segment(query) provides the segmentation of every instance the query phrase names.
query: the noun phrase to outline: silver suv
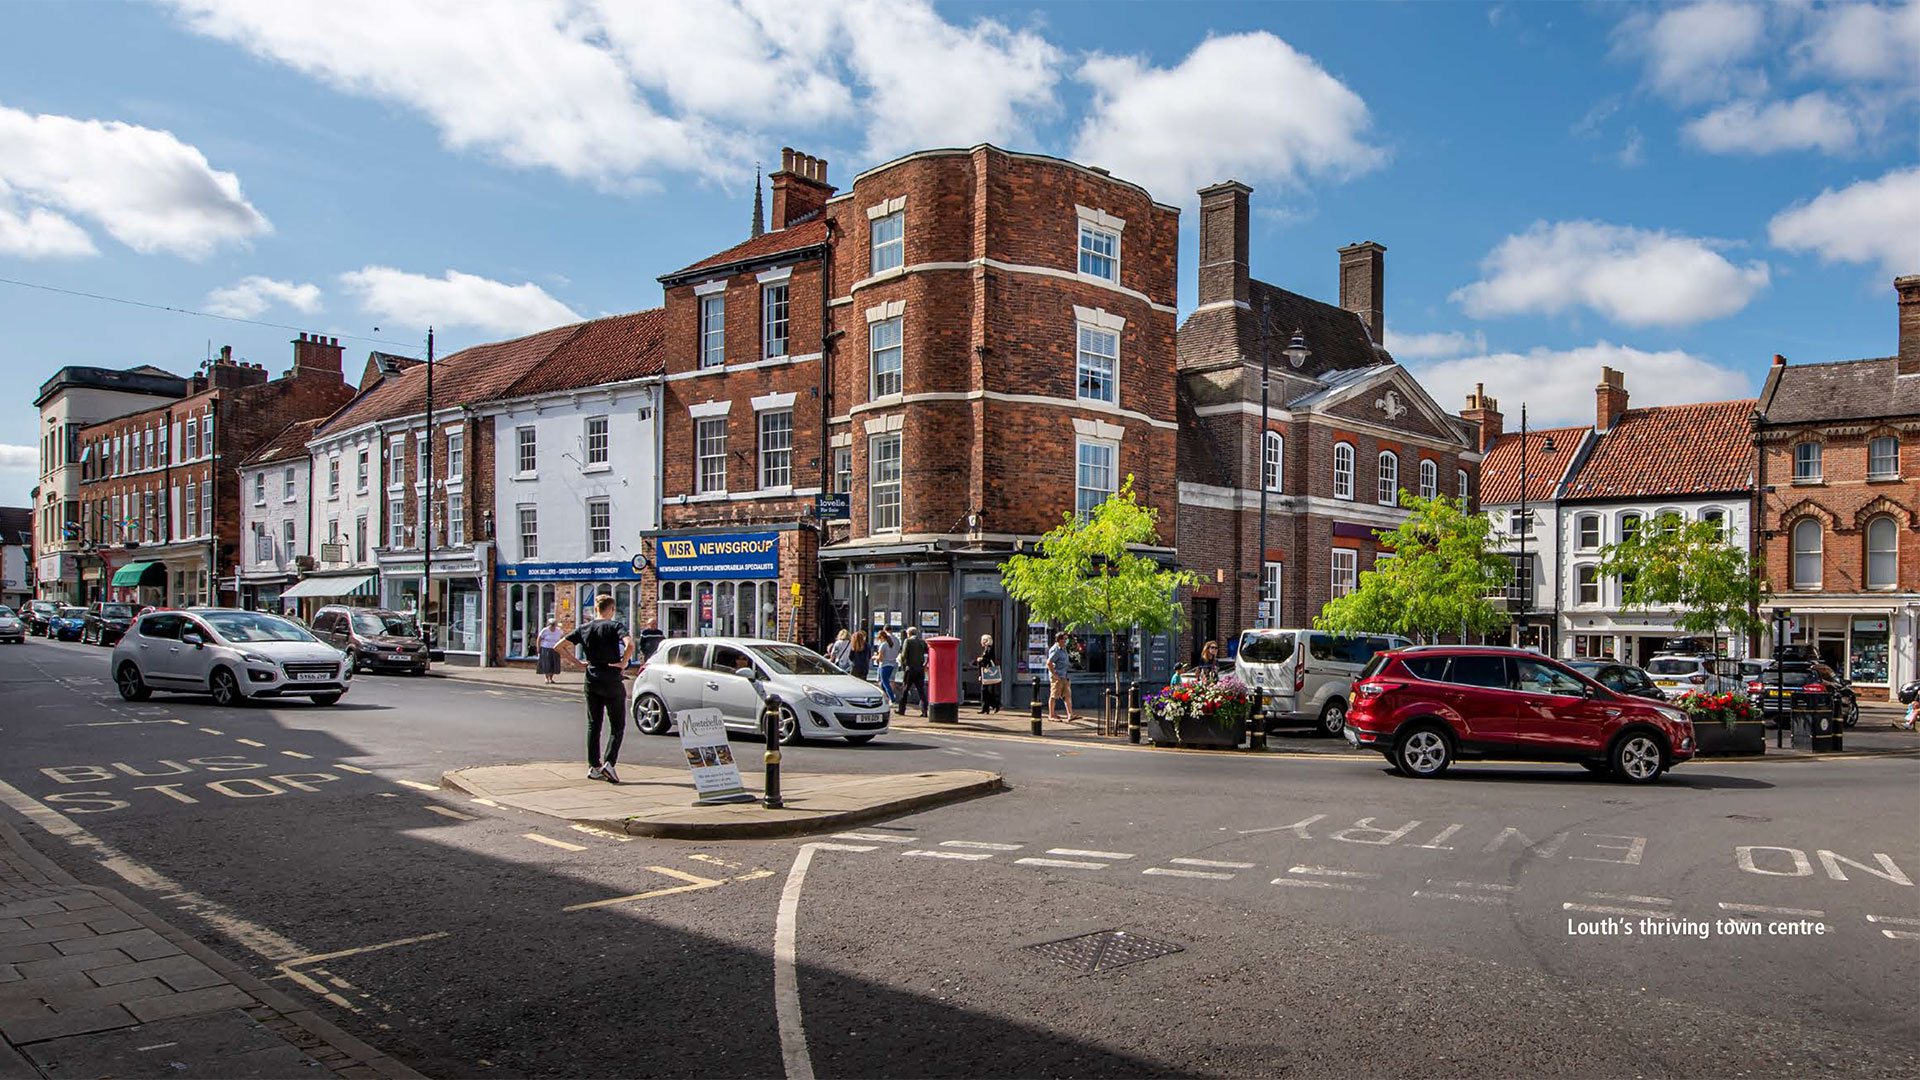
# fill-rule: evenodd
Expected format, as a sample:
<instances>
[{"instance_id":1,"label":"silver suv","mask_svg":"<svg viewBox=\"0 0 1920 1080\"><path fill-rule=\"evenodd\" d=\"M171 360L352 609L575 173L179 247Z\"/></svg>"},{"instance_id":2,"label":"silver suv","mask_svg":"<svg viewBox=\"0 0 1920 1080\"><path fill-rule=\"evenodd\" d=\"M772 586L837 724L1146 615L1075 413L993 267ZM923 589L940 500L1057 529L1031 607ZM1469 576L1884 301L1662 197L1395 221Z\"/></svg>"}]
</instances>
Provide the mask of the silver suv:
<instances>
[{"instance_id":1,"label":"silver suv","mask_svg":"<svg viewBox=\"0 0 1920 1080\"><path fill-rule=\"evenodd\" d=\"M211 694L218 706L240 705L256 699L304 695L320 705L334 705L349 689L353 666L342 652L315 639L306 629L288 619L268 614L233 609L197 608L151 612L137 618L113 647L111 672L120 695L128 701L144 701L156 690Z\"/></svg>"},{"instance_id":2,"label":"silver suv","mask_svg":"<svg viewBox=\"0 0 1920 1080\"><path fill-rule=\"evenodd\" d=\"M1353 683L1377 653L1410 646L1410 640L1394 635L1340 635L1311 630L1260 629L1243 631L1234 654L1234 675L1245 685L1266 695L1266 716L1271 726L1313 726L1327 735L1337 737L1343 733Z\"/></svg>"},{"instance_id":3,"label":"silver suv","mask_svg":"<svg viewBox=\"0 0 1920 1080\"><path fill-rule=\"evenodd\" d=\"M888 731L889 705L878 686L844 672L818 653L795 644L761 639L702 638L664 641L634 680L632 704L636 725L645 734L666 735L675 729L675 714L694 708L718 708L728 729L760 734L763 701L770 696L779 698L778 741L791 744L810 737L837 737L859 746Z\"/></svg>"}]
</instances>

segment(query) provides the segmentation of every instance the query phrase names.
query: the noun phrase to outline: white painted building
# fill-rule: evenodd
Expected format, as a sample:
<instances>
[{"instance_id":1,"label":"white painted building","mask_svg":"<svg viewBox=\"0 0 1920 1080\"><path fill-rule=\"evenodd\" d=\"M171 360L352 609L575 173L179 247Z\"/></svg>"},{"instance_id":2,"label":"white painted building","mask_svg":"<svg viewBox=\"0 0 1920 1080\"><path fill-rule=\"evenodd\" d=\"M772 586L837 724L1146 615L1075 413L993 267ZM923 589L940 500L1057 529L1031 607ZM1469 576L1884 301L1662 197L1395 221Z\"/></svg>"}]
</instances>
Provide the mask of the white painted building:
<instances>
[{"instance_id":1,"label":"white painted building","mask_svg":"<svg viewBox=\"0 0 1920 1080\"><path fill-rule=\"evenodd\" d=\"M317 556L312 535L313 458L307 444L321 419L295 421L247 459L239 469L241 519L239 547L236 552L241 603L246 609L278 612L295 610L290 603L283 609L282 595L298 580L300 573L313 567Z\"/></svg>"},{"instance_id":2,"label":"white painted building","mask_svg":"<svg viewBox=\"0 0 1920 1080\"><path fill-rule=\"evenodd\" d=\"M314 560L310 571L292 592L309 610L332 602L372 603L377 596L378 550L385 544L386 502L402 498L402 479L388 463L386 428L378 422L331 426L340 413L316 429L308 442L307 531L300 552ZM392 435L405 439L403 427ZM255 494L250 487L246 496L250 502Z\"/></svg>"}]
</instances>

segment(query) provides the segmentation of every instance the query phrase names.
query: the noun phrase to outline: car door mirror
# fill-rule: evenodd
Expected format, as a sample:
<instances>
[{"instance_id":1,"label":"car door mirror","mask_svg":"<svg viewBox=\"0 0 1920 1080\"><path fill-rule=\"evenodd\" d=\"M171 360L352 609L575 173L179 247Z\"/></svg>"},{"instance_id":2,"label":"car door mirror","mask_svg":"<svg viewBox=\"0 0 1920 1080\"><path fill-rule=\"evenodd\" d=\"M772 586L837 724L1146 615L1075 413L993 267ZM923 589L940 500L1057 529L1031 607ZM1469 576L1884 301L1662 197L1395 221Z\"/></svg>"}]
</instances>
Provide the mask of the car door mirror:
<instances>
[{"instance_id":1,"label":"car door mirror","mask_svg":"<svg viewBox=\"0 0 1920 1080\"><path fill-rule=\"evenodd\" d=\"M195 631L187 631L181 635L180 639L182 643L194 646L196 648L203 648L205 644L205 638L199 633Z\"/></svg>"},{"instance_id":2,"label":"car door mirror","mask_svg":"<svg viewBox=\"0 0 1920 1080\"><path fill-rule=\"evenodd\" d=\"M753 681L757 678L757 674L754 668L749 666L737 668L733 671L733 674L749 681Z\"/></svg>"}]
</instances>

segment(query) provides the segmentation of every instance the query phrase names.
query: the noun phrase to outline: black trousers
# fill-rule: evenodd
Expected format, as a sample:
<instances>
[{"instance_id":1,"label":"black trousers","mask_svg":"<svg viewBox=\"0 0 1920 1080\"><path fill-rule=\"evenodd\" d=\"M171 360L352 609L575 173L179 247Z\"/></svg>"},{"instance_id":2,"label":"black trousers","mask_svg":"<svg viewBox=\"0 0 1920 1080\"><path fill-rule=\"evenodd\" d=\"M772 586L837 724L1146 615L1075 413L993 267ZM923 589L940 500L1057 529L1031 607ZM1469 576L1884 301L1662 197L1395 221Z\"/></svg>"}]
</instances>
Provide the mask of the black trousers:
<instances>
[{"instance_id":1,"label":"black trousers","mask_svg":"<svg viewBox=\"0 0 1920 1080\"><path fill-rule=\"evenodd\" d=\"M917 692L920 705L924 716L928 710L929 702L926 681L926 670L922 668L902 667L903 681L898 700L898 711L904 715L911 696Z\"/></svg>"},{"instance_id":2,"label":"black trousers","mask_svg":"<svg viewBox=\"0 0 1920 1080\"><path fill-rule=\"evenodd\" d=\"M605 764L615 764L623 739L627 708L624 684L617 680L609 680L609 685L602 687L590 682L586 687L586 701L588 717L588 764L595 769L603 764L601 749L601 735L603 723L610 725L604 759Z\"/></svg>"},{"instance_id":3,"label":"black trousers","mask_svg":"<svg viewBox=\"0 0 1920 1080\"><path fill-rule=\"evenodd\" d=\"M997 683L982 683L982 705L983 711L997 711L1001 709L1001 685Z\"/></svg>"}]
</instances>

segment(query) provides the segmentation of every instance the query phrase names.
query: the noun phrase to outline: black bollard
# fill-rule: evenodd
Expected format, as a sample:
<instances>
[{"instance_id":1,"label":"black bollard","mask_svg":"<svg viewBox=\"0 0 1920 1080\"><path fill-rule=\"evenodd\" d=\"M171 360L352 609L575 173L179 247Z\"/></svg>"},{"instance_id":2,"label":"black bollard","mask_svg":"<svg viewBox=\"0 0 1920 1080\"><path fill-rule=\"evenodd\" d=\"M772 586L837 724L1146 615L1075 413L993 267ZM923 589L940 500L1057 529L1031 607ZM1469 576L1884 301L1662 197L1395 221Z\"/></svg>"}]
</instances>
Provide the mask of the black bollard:
<instances>
[{"instance_id":1,"label":"black bollard","mask_svg":"<svg viewBox=\"0 0 1920 1080\"><path fill-rule=\"evenodd\" d=\"M1253 751L1265 751L1267 746L1266 694L1264 690L1257 690L1255 696L1254 708L1249 731L1249 749Z\"/></svg>"},{"instance_id":2,"label":"black bollard","mask_svg":"<svg viewBox=\"0 0 1920 1080\"><path fill-rule=\"evenodd\" d=\"M1036 674L1033 681L1030 708L1031 735L1039 736L1043 734L1042 723L1043 711L1046 704L1047 687L1040 676Z\"/></svg>"},{"instance_id":3,"label":"black bollard","mask_svg":"<svg viewBox=\"0 0 1920 1080\"><path fill-rule=\"evenodd\" d=\"M763 706L762 722L765 742L764 761L765 774L764 787L764 805L770 809L780 809L784 807L781 791L780 771L781 759L779 728L780 701L778 697L769 695Z\"/></svg>"},{"instance_id":4,"label":"black bollard","mask_svg":"<svg viewBox=\"0 0 1920 1080\"><path fill-rule=\"evenodd\" d=\"M1129 689L1129 704L1127 714L1128 741L1132 744L1139 744L1142 736L1142 703L1138 683L1134 682Z\"/></svg>"}]
</instances>

